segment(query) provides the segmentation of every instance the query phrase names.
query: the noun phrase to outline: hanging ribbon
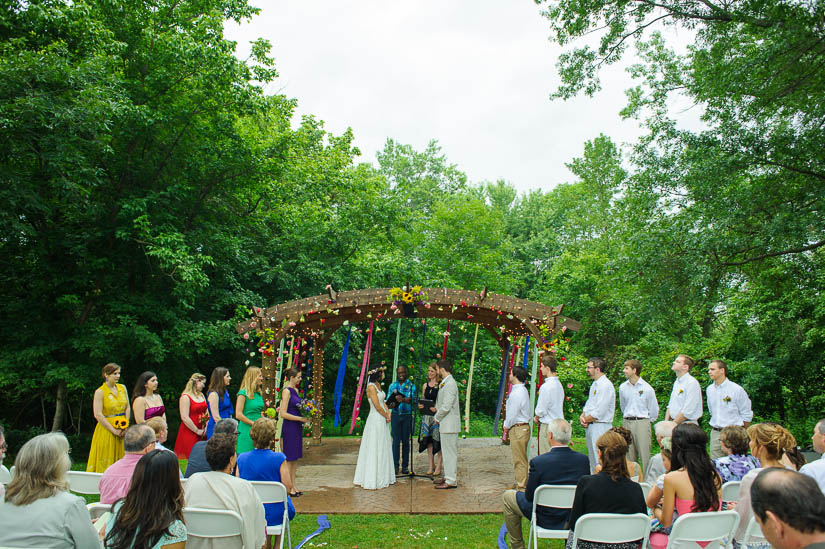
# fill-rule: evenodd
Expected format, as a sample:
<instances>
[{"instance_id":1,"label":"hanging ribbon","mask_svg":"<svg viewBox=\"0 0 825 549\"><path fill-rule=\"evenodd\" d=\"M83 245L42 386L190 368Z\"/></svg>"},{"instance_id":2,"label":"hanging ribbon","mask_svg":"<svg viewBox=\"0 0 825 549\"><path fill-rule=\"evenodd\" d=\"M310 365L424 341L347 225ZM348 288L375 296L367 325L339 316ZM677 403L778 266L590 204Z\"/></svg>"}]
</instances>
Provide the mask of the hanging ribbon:
<instances>
[{"instance_id":1,"label":"hanging ribbon","mask_svg":"<svg viewBox=\"0 0 825 549\"><path fill-rule=\"evenodd\" d=\"M477 338L480 325L476 323L476 327L471 356L471 360L469 368L469 372L467 386L467 391L465 403L465 411L464 415L465 429L465 434L469 434L469 421L470 405L471 391L473 376L475 355L476 353Z\"/></svg>"},{"instance_id":2,"label":"hanging ribbon","mask_svg":"<svg viewBox=\"0 0 825 549\"><path fill-rule=\"evenodd\" d=\"M305 395L309 398L310 379L312 379L313 363L313 348L307 340L306 347L307 356L306 365L306 371L303 378L304 382L304 391Z\"/></svg>"},{"instance_id":3,"label":"hanging ribbon","mask_svg":"<svg viewBox=\"0 0 825 549\"><path fill-rule=\"evenodd\" d=\"M446 359L446 353L450 330L450 319L448 319L447 328L444 336L444 340L443 349L441 357L442 359Z\"/></svg>"},{"instance_id":4,"label":"hanging ribbon","mask_svg":"<svg viewBox=\"0 0 825 549\"><path fill-rule=\"evenodd\" d=\"M352 434L355 426L356 420L360 411L360 407L362 399L362 389L364 386L364 381L369 363L372 343L373 329L373 320L371 320L366 343L359 382L356 394L352 417L351 424L348 434Z\"/></svg>"},{"instance_id":5,"label":"hanging ribbon","mask_svg":"<svg viewBox=\"0 0 825 549\"><path fill-rule=\"evenodd\" d=\"M335 386L334 399L335 406L334 425L337 428L340 424L340 410L341 400L348 356L352 326L351 324L350 324L338 368Z\"/></svg>"},{"instance_id":6,"label":"hanging ribbon","mask_svg":"<svg viewBox=\"0 0 825 549\"><path fill-rule=\"evenodd\" d=\"M275 390L276 394L273 400L275 403L276 408L279 400L281 384L282 380L281 379L283 371L283 366L284 362L283 358L283 354L285 343L285 339L282 338L280 342L278 354L278 358L277 362L278 366L276 379L275 386Z\"/></svg>"},{"instance_id":7,"label":"hanging ribbon","mask_svg":"<svg viewBox=\"0 0 825 549\"><path fill-rule=\"evenodd\" d=\"M525 344L523 348L523 356L522 367L527 368L528 356L529 349L530 345L530 337L528 334Z\"/></svg>"},{"instance_id":8,"label":"hanging ribbon","mask_svg":"<svg viewBox=\"0 0 825 549\"><path fill-rule=\"evenodd\" d=\"M541 386L541 373L538 369L538 348L533 348L533 362L531 374L531 380L535 381L531 384L530 394L531 410L535 410L537 388ZM529 335L528 337L526 349L530 348ZM535 382L537 374L539 377L537 383ZM525 354L525 367L527 362L527 358ZM532 427L531 432L532 434Z\"/></svg>"},{"instance_id":9,"label":"hanging ribbon","mask_svg":"<svg viewBox=\"0 0 825 549\"><path fill-rule=\"evenodd\" d=\"M294 336L290 337L289 349L288 360L287 369L291 368L293 363L294 346L295 340Z\"/></svg>"},{"instance_id":10,"label":"hanging ribbon","mask_svg":"<svg viewBox=\"0 0 825 549\"><path fill-rule=\"evenodd\" d=\"M397 372L399 353L400 340L401 328L401 320L399 317L398 321L394 355L393 364L393 375L392 382L395 383L397 379Z\"/></svg>"},{"instance_id":11,"label":"hanging ribbon","mask_svg":"<svg viewBox=\"0 0 825 549\"><path fill-rule=\"evenodd\" d=\"M326 515L319 515L317 518L317 523L319 527L312 533L303 539L294 549L300 549L311 539L320 534L331 527L331 525Z\"/></svg>"},{"instance_id":12,"label":"hanging ribbon","mask_svg":"<svg viewBox=\"0 0 825 549\"><path fill-rule=\"evenodd\" d=\"M510 348L510 342L508 339L506 349L502 357L502 365L499 384L497 402L493 425L493 436L498 436L498 429L499 419L501 414L503 401L506 378L508 361Z\"/></svg>"}]
</instances>

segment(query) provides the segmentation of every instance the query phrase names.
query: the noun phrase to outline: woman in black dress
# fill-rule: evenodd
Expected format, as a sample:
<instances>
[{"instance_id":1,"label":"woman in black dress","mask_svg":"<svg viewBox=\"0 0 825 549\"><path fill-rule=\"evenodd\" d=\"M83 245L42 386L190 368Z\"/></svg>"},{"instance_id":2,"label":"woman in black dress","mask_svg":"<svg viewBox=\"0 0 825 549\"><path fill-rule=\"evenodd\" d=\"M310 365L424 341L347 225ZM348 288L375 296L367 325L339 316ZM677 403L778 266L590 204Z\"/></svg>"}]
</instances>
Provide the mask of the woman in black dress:
<instances>
[{"instance_id":1,"label":"woman in black dress","mask_svg":"<svg viewBox=\"0 0 825 549\"><path fill-rule=\"evenodd\" d=\"M440 451L440 443L439 426L434 421L434 415L422 415L422 417L418 440L419 444L419 453L427 450L429 461L429 468L426 474L438 476L442 470L442 455ZM436 363L432 362L428 367L428 381L423 385L422 394L422 399L426 399L435 403L441 381ZM436 453L438 461L437 466L435 463ZM419 403L419 409L423 409L423 405ZM432 407L430 411L436 411Z\"/></svg>"}]
</instances>

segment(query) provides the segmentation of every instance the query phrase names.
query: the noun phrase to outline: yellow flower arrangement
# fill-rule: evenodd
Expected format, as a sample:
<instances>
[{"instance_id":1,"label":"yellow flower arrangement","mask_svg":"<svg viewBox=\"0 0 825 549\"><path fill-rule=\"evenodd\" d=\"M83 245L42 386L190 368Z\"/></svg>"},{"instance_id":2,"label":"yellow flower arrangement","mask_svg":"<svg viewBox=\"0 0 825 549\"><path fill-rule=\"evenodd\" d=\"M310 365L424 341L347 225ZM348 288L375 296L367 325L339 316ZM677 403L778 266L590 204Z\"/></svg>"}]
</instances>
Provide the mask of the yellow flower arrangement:
<instances>
[{"instance_id":1,"label":"yellow flower arrangement","mask_svg":"<svg viewBox=\"0 0 825 549\"><path fill-rule=\"evenodd\" d=\"M124 416L123 417L119 417L115 418L112 422L113 427L117 429L125 429L128 427L129 423L128 419Z\"/></svg>"}]
</instances>

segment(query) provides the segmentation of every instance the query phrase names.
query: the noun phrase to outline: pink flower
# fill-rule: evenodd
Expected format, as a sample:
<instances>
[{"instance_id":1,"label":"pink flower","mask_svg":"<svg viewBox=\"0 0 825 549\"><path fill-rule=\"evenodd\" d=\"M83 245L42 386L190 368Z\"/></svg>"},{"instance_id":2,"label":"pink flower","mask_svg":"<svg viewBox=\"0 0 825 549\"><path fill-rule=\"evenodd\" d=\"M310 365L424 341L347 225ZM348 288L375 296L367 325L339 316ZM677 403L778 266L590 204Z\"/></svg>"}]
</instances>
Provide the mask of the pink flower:
<instances>
[{"instance_id":1,"label":"pink flower","mask_svg":"<svg viewBox=\"0 0 825 549\"><path fill-rule=\"evenodd\" d=\"M567 386L569 388L573 388L573 383L568 383Z\"/></svg>"},{"instance_id":2,"label":"pink flower","mask_svg":"<svg viewBox=\"0 0 825 549\"><path fill-rule=\"evenodd\" d=\"M249 339L249 334L247 333L246 332L243 336L244 339L247 340Z\"/></svg>"},{"instance_id":3,"label":"pink flower","mask_svg":"<svg viewBox=\"0 0 825 549\"><path fill-rule=\"evenodd\" d=\"M568 396L567 396L564 398L568 401L570 401L570 397Z\"/></svg>"}]
</instances>

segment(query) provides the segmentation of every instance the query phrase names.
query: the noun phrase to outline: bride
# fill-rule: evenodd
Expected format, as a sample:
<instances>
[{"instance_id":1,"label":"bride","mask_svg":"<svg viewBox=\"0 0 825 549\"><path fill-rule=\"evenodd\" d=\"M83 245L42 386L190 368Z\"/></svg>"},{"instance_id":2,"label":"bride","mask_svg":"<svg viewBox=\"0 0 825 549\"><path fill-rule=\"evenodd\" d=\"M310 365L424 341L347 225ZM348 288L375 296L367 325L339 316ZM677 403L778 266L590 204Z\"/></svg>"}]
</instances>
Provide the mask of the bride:
<instances>
[{"instance_id":1,"label":"bride","mask_svg":"<svg viewBox=\"0 0 825 549\"><path fill-rule=\"evenodd\" d=\"M384 367L369 372L370 378L366 391L370 404L370 411L365 424L357 462L354 480L354 485L359 485L366 489L380 489L396 482L391 446L391 437L389 427L391 416L384 403L385 395L379 383L384 379Z\"/></svg>"}]
</instances>

